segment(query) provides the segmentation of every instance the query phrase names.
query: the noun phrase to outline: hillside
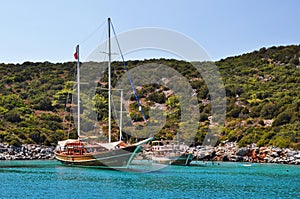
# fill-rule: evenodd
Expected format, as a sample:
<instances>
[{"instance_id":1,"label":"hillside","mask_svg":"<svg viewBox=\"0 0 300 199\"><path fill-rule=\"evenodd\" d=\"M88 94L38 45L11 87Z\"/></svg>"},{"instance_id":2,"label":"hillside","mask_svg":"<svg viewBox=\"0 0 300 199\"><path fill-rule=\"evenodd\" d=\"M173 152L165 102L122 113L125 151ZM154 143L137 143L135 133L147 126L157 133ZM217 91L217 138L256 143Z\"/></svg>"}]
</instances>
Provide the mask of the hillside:
<instances>
[{"instance_id":1,"label":"hillside","mask_svg":"<svg viewBox=\"0 0 300 199\"><path fill-rule=\"evenodd\" d=\"M221 60L215 63L218 67L226 87L227 105L226 121L219 141L237 141L241 147L255 142L259 146L272 145L300 149L300 65L299 61L300 53L300 46L282 46L280 47L263 48L257 51ZM76 138L73 119L69 117L70 103L72 87L75 76L75 62L53 64L48 62L40 63L26 62L22 64L0 64L0 141L15 145L23 143L35 143L49 145L55 145L57 141L69 137ZM157 139L172 139L180 127L180 105L177 99L168 88L155 84L150 84L137 88L137 92L141 101L147 117L149 116L149 106L159 106L168 115L163 129L155 135ZM199 104L200 119L198 132L195 140L195 144L201 144L208 128L211 109L209 93L205 82L189 62L174 60L158 59L160 60L131 61L127 63L130 69L142 64L156 63L165 65L173 68L188 79L192 87L196 92ZM97 116L100 121L107 121L107 92L98 92L94 102L98 105ZM143 125L142 118L133 96L130 103L130 115L136 125ZM113 77L113 84L125 73L121 63L115 62L111 64L114 70ZM99 83L99 87L106 87L107 75ZM108 130L104 126L103 131ZM113 128L117 128L116 123Z\"/></svg>"},{"instance_id":2,"label":"hillside","mask_svg":"<svg viewBox=\"0 0 300 199\"><path fill-rule=\"evenodd\" d=\"M226 87L226 93L228 100L228 109L226 123L226 127L224 130L224 139L237 140L241 146L254 142L260 146L267 145L273 145L281 147L293 147L299 149L300 131L300 68L299 64L300 56L300 46L294 46L263 48L257 51L239 56L227 58L216 63L219 67Z\"/></svg>"}]
</instances>

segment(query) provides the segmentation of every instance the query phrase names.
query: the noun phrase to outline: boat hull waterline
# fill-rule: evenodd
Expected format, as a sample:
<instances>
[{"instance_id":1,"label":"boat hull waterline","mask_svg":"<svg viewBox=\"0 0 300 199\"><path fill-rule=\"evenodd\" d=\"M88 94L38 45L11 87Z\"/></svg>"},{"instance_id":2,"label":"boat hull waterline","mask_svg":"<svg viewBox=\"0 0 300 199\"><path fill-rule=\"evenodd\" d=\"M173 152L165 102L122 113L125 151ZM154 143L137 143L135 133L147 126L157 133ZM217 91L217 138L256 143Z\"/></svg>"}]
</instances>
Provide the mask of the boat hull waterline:
<instances>
[{"instance_id":1,"label":"boat hull waterline","mask_svg":"<svg viewBox=\"0 0 300 199\"><path fill-rule=\"evenodd\" d=\"M56 156L55 156L57 160L66 165L88 166L96 167L115 168L124 168L128 167L131 162L138 152L140 152L140 146L138 146L132 145L134 146L129 146L125 148L118 149L102 152L88 153L80 155L69 155L62 153L60 153L56 152Z\"/></svg>"},{"instance_id":2,"label":"boat hull waterline","mask_svg":"<svg viewBox=\"0 0 300 199\"><path fill-rule=\"evenodd\" d=\"M154 156L152 157L152 161L161 164L178 165L189 166L192 161L194 157L193 154L183 154L179 156L174 156L160 157Z\"/></svg>"}]
</instances>

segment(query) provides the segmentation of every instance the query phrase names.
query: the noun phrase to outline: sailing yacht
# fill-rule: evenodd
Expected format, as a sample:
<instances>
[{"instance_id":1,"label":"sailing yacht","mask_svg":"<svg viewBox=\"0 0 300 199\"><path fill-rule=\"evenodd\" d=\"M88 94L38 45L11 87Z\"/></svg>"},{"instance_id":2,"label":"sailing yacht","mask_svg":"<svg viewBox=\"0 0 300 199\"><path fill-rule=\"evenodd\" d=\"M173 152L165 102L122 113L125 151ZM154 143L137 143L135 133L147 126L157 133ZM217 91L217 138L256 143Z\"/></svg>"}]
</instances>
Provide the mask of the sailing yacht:
<instances>
[{"instance_id":1,"label":"sailing yacht","mask_svg":"<svg viewBox=\"0 0 300 199\"><path fill-rule=\"evenodd\" d=\"M111 22L109 17L108 20L108 74L108 101L109 106L108 111L109 111L108 126L108 143L97 143L89 144L86 140L86 138L81 136L80 131L80 72L79 49L79 44L76 48L76 52L74 55L75 59L77 59L77 83L78 93L77 108L77 129L78 139L70 139L59 141L55 151L55 158L64 164L68 165L72 165L89 166L102 168L109 169L128 168L131 162L140 151L142 147L141 145L150 141L154 138L152 137L146 139L134 144L129 145L122 141L111 142L111 74L111 66L110 68L111 60L110 28Z\"/></svg>"}]
</instances>

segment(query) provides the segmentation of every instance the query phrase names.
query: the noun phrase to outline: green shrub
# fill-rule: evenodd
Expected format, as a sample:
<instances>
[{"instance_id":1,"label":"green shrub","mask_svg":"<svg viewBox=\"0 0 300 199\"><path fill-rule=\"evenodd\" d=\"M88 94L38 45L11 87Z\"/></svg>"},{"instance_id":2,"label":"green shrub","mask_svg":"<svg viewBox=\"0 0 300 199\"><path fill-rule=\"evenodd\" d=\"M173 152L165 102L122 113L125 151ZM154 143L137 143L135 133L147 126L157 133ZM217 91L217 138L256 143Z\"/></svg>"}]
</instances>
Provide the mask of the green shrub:
<instances>
[{"instance_id":1,"label":"green shrub","mask_svg":"<svg viewBox=\"0 0 300 199\"><path fill-rule=\"evenodd\" d=\"M13 123L18 123L22 121L20 112L19 112L17 108L14 109L9 111L5 114L5 116L6 120Z\"/></svg>"},{"instance_id":2,"label":"green shrub","mask_svg":"<svg viewBox=\"0 0 300 199\"><path fill-rule=\"evenodd\" d=\"M276 127L277 126L283 125L289 123L292 117L292 112L288 111L280 113L274 121L272 125L272 126Z\"/></svg>"},{"instance_id":3,"label":"green shrub","mask_svg":"<svg viewBox=\"0 0 300 199\"><path fill-rule=\"evenodd\" d=\"M267 119L271 119L275 117L276 107L273 103L269 103L264 106L263 107L261 110L260 115L265 118Z\"/></svg>"}]
</instances>

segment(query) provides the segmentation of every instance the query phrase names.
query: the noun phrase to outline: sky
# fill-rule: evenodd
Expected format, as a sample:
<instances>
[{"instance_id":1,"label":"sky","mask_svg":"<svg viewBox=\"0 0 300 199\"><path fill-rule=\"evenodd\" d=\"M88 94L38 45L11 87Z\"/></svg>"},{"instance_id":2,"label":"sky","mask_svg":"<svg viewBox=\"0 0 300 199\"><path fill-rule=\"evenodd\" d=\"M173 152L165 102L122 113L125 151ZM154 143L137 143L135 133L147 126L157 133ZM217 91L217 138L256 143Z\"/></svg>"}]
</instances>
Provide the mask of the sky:
<instances>
[{"instance_id":1,"label":"sky","mask_svg":"<svg viewBox=\"0 0 300 199\"><path fill-rule=\"evenodd\" d=\"M74 61L73 55L76 44L83 44L85 52L81 55L83 60L92 49L98 41L97 36L101 33L100 29L107 18L111 17L116 31L120 33L140 28L153 27L172 30L184 35L194 41L205 50L211 59L216 61L226 57L238 55L260 49L262 47L296 44L300 45L300 18L299 13L300 1L294 0L254 0L250 1L240 0L112 0L0 0L0 63L22 63L26 61L38 62L49 61L55 63L59 62Z\"/></svg>"}]
</instances>

